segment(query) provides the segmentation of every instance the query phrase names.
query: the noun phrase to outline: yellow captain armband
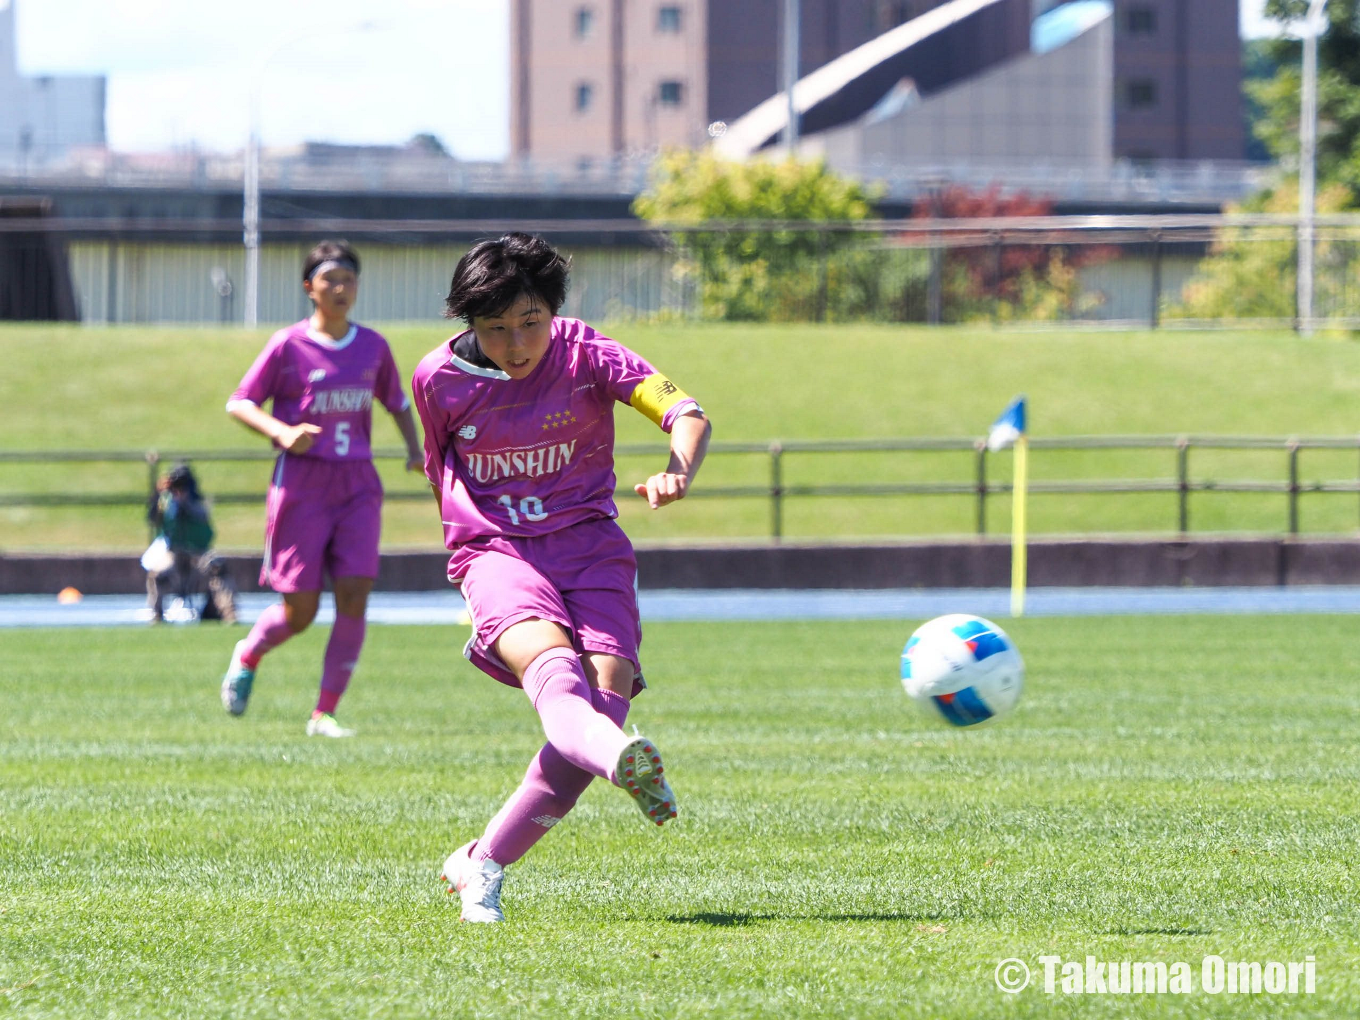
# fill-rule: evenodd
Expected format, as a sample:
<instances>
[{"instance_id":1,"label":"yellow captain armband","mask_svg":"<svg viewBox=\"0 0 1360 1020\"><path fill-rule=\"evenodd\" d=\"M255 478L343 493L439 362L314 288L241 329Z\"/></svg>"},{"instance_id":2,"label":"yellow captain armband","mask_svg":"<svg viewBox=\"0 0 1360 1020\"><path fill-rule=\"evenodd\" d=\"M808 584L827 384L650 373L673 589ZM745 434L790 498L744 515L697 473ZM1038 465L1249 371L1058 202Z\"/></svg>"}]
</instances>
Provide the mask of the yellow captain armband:
<instances>
[{"instance_id":1,"label":"yellow captain armband","mask_svg":"<svg viewBox=\"0 0 1360 1020\"><path fill-rule=\"evenodd\" d=\"M667 412L678 404L691 399L688 395L663 375L659 373L653 373L637 385L629 400L629 404L660 427Z\"/></svg>"}]
</instances>

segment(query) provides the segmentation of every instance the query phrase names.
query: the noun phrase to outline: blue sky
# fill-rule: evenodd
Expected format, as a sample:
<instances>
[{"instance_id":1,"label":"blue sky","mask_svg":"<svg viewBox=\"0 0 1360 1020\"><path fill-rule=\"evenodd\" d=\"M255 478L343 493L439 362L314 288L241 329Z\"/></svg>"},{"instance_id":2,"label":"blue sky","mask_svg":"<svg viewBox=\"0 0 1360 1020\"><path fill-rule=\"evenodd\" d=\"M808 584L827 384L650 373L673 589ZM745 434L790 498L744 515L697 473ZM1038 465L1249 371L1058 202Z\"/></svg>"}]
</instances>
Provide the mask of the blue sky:
<instances>
[{"instance_id":1,"label":"blue sky","mask_svg":"<svg viewBox=\"0 0 1360 1020\"><path fill-rule=\"evenodd\" d=\"M500 158L508 149L509 0L267 0L16 0L18 57L22 73L102 73L108 75L107 131L112 148L125 151L151 151L192 144L217 152L240 149L247 134L249 85L259 56L285 44L262 70L261 130L266 145L286 145L309 139L398 144L419 131L433 132L461 158Z\"/></svg>"},{"instance_id":2,"label":"blue sky","mask_svg":"<svg viewBox=\"0 0 1360 1020\"><path fill-rule=\"evenodd\" d=\"M153 151L192 145L215 151L239 150L247 133L249 84L260 56L286 43L261 71L263 139L267 145L288 145L312 138L345 142L400 143L419 131L436 133L456 156L467 159L501 159L508 149L509 34L507 0L269 0L13 0L18 18L18 57L22 73L101 73L109 76L107 126L110 145L120 151ZM1264 0L1241 0L1244 35L1274 34L1274 26L1259 17Z\"/></svg>"}]
</instances>

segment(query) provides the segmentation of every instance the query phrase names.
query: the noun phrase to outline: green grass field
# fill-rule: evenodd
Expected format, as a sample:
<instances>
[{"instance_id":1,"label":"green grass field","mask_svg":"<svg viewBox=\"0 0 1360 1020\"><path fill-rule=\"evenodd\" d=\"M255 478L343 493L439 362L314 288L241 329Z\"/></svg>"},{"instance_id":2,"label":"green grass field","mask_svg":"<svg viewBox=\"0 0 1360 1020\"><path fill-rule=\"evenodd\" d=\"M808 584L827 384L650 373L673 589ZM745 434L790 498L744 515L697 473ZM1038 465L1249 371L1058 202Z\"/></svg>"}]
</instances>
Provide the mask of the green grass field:
<instances>
[{"instance_id":1,"label":"green grass field","mask_svg":"<svg viewBox=\"0 0 1360 1020\"><path fill-rule=\"evenodd\" d=\"M215 688L234 636L224 629L6 631L0 679L0 1017L793 1017L1352 1017L1360 1013L1360 796L1352 617L1024 619L1011 627L1028 660L1028 693L1013 716L982 732L955 732L919 716L895 683L896 657L912 622L650 625L645 648L652 686L633 717L662 746L682 807L681 820L661 832L647 827L625 795L596 783L572 815L507 875L505 926L463 926L435 878L445 854L476 833L515 784L539 738L527 701L473 671L460 657L463 629L374 627L342 718L362 728L355 741L320 743L302 737L325 629L308 632L266 661L249 715L237 721L221 712ZM1234 960L1317 961L1315 996L1049 996L1033 988L1008 998L993 987L997 962L1049 953L1071 960L1200 961L1208 953Z\"/></svg>"},{"instance_id":2,"label":"green grass field","mask_svg":"<svg viewBox=\"0 0 1360 1020\"><path fill-rule=\"evenodd\" d=\"M1016 392L1028 393L1034 435L1163 434L1354 435L1360 425L1360 344L1333 336L1303 340L1287 333L1002 332L960 328L618 324L611 331L700 398L715 423L716 442L979 435ZM226 417L222 404L267 336L240 330L10 326L0 331L0 405L6 408L3 450L261 450L262 442ZM784 534L793 538L960 535L973 529L974 506L968 495L907 498L801 498L787 501ZM146 538L138 508L0 508L0 546L6 549L138 549ZM623 500L622 522L635 540L758 539L768 535L769 508L764 498L694 499L655 515L633 499ZM1034 496L1029 514L1035 533L1168 532L1176 527L1175 495ZM970 454L791 454L784 459L786 484L907 480L971 482L975 465ZM138 493L147 485L144 464L96 466L0 464L0 492ZM1174 454L1168 451L1035 452L1034 478L1173 478ZM1214 492L1191 498L1191 529L1198 531L1281 531L1287 522L1284 496ZM1198 478L1285 480L1284 452L1194 453L1191 470ZM433 504L423 498L387 503L386 547L439 548L440 538ZM1360 506L1352 495L1305 495L1301 526L1308 533L1354 533L1360 523ZM262 543L262 504L218 507L219 543L228 549L257 550ZM697 485L768 485L768 460L760 455L712 456ZM260 463L204 466L201 471L209 493L264 493L270 466ZM404 325L388 331L404 374L449 332L448 323ZM1356 452L1306 452L1302 460L1303 481L1356 479ZM639 416L623 408L617 416L621 442L658 442L664 438ZM620 482L641 479L663 462L660 456L620 459ZM420 494L421 479L387 470L388 492ZM1003 535L1008 527L1008 499L991 500L990 527ZM380 446L400 445L394 426L379 412L375 435ZM1009 454L993 463L994 478L1009 477Z\"/></svg>"}]
</instances>

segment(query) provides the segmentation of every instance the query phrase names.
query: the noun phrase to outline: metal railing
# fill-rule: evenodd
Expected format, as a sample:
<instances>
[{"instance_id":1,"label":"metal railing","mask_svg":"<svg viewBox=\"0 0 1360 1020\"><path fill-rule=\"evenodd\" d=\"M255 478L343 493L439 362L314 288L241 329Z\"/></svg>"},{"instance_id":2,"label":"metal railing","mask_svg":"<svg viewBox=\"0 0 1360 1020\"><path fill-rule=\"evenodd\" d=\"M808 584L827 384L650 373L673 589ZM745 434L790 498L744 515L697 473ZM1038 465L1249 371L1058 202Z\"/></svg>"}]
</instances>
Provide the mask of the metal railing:
<instances>
[{"instance_id":1,"label":"metal railing","mask_svg":"<svg viewBox=\"0 0 1360 1020\"><path fill-rule=\"evenodd\" d=\"M261 320L288 322L306 313L307 302L293 272L316 237L338 233L361 244L367 273L362 308L368 322L434 321L452 269L474 239L516 228L545 234L573 257L573 284L562 313L595 321L627 319L915 323L1178 328L1354 328L1360 321L1360 213L1320 215L1314 226L1314 306L1303 319L1295 300L1299 224L1293 215L1219 215L927 218L841 222L718 222L682 225L610 219L540 221L327 219L302 215L263 220ZM37 273L55 240L65 245L73 300L85 322L223 323L240 319L233 295L246 272L236 219L0 218L0 242L28 268L13 283L23 293L46 285Z\"/></svg>"},{"instance_id":2,"label":"metal railing","mask_svg":"<svg viewBox=\"0 0 1360 1020\"><path fill-rule=\"evenodd\" d=\"M269 151L262 154L261 175L263 186L275 192L343 190L364 193L417 192L454 195L502 194L635 195L646 188L654 158L651 154L590 159L556 158L468 161L407 151L340 147L329 154ZM879 188L887 199L902 201L926 195L945 184L1045 194L1066 201L1114 201L1219 202L1235 200L1265 186L1280 169L1274 165L1234 160L1116 160L1105 164L1074 160L969 160L893 162L876 160L837 167L839 172ZM83 152L44 162L24 158L0 159L0 185L36 188L84 187L181 188L208 191L240 190L244 168L244 152L221 155L197 152L162 154L152 160L123 154Z\"/></svg>"},{"instance_id":3,"label":"metal railing","mask_svg":"<svg viewBox=\"0 0 1360 1020\"><path fill-rule=\"evenodd\" d=\"M1045 453L1101 450L1166 451L1168 474L1155 478L1030 479L1029 490L1034 495L1093 494L1171 494L1166 531L1182 534L1191 533L1190 497L1194 492L1280 494L1282 532L1293 535L1300 533L1300 504L1303 494L1360 494L1360 437L1275 437L1171 435L1041 437L1031 439L1034 466L1042 467ZM694 487L689 499L767 499L771 540L784 538L787 501L828 497L881 497L972 496L971 525L957 529L984 537L989 534L988 499L1012 492L1010 479L994 478L996 460L1009 461L1009 454L990 453L983 438L954 437L864 440L802 440L713 443L709 458L759 454L767 458L763 482L751 484L706 484ZM15 464L142 464L146 486L143 490L34 492L0 488L0 507L141 507L147 504L165 463L261 462L273 459L274 453L261 449L193 452L77 451L0 452L0 470ZM844 484L792 483L787 480L789 458L848 453L960 454L968 458L967 477L951 481L881 482L872 479ZM1281 454L1280 475L1274 479L1198 477L1192 470L1192 451L1277 451ZM1350 450L1358 452L1355 478L1305 481L1300 457L1305 451ZM263 504L263 488L252 491L215 491L210 496L214 505ZM664 456L664 447L623 443L615 448L615 457ZM389 500L429 500L424 484L386 492ZM402 450L375 450L376 460L404 463ZM1360 506L1357 502L1357 524L1360 528Z\"/></svg>"}]
</instances>

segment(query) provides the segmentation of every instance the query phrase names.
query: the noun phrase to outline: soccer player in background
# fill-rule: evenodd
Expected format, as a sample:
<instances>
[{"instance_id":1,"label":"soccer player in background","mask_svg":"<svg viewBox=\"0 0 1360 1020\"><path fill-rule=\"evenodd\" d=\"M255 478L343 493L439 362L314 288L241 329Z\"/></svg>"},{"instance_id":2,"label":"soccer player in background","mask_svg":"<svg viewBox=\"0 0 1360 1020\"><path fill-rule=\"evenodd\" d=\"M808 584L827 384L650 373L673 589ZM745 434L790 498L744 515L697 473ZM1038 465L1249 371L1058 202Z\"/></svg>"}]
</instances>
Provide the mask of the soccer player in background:
<instances>
[{"instance_id":1,"label":"soccer player in background","mask_svg":"<svg viewBox=\"0 0 1360 1020\"><path fill-rule=\"evenodd\" d=\"M678 814L656 745L622 730L631 699L645 687L637 654L641 637L634 550L614 518L614 402L629 403L671 435L669 464L633 489L655 509L684 497L703 459L712 427L700 407L642 358L579 320L556 317L567 290L568 263L541 238L515 233L475 245L455 267L445 313L471 326L424 357L413 378L413 399L424 429L425 470L440 506L452 582L460 586L474 626L464 654L490 677L525 691L541 719L548 740L531 761L521 784L479 837L449 855L441 876L461 895L463 921L500 922L503 869L520 858L570 810L596 775L626 790L657 826Z\"/></svg>"},{"instance_id":2,"label":"soccer player in background","mask_svg":"<svg viewBox=\"0 0 1360 1020\"><path fill-rule=\"evenodd\" d=\"M334 713L358 660L364 639L367 600L378 571L382 488L371 458L371 409L375 398L391 413L406 443L408 470L419 470L422 462L414 421L395 360L384 336L347 318L357 298L360 259L346 242L324 241L310 252L302 268L303 287L315 307L311 317L274 333L227 403L228 414L270 439L280 451L268 492L264 559L260 582L282 595L282 602L267 608L234 651L220 691L226 711L238 716L245 712L260 661L269 651L308 628L317 613L324 573L332 578L337 615L324 655L318 700L305 732L313 736L348 737L355 732L338 724ZM271 412L262 406L272 399Z\"/></svg>"}]
</instances>

